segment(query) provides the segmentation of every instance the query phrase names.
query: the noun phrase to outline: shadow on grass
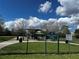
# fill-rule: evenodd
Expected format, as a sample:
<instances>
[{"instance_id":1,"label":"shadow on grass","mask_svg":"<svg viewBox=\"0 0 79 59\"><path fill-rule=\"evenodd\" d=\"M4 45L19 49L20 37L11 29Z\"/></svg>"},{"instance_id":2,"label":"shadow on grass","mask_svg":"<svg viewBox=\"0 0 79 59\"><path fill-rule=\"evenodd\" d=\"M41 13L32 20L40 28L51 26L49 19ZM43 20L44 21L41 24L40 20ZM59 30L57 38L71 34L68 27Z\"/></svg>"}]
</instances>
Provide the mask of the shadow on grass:
<instances>
[{"instance_id":1,"label":"shadow on grass","mask_svg":"<svg viewBox=\"0 0 79 59\"><path fill-rule=\"evenodd\" d=\"M69 54L79 54L79 52L62 52L58 53L54 52L49 53L41 52L33 52L31 53L0 53L0 55L23 55L36 54L54 54L58 55Z\"/></svg>"}]
</instances>

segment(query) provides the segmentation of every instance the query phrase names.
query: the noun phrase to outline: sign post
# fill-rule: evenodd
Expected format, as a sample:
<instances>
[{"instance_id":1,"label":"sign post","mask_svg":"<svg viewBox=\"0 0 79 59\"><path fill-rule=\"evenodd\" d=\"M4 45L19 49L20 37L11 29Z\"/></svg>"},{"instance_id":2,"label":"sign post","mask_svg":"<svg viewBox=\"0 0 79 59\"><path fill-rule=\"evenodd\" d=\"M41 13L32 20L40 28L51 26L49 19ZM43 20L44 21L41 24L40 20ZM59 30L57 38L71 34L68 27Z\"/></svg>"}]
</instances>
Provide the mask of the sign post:
<instances>
[{"instance_id":1,"label":"sign post","mask_svg":"<svg viewBox=\"0 0 79 59\"><path fill-rule=\"evenodd\" d=\"M72 34L66 34L66 40L71 41L72 41Z\"/></svg>"},{"instance_id":2,"label":"sign post","mask_svg":"<svg viewBox=\"0 0 79 59\"><path fill-rule=\"evenodd\" d=\"M70 44L69 44L72 40L72 34L66 34L66 44L68 44L69 46L68 45L69 51L70 54Z\"/></svg>"}]
</instances>

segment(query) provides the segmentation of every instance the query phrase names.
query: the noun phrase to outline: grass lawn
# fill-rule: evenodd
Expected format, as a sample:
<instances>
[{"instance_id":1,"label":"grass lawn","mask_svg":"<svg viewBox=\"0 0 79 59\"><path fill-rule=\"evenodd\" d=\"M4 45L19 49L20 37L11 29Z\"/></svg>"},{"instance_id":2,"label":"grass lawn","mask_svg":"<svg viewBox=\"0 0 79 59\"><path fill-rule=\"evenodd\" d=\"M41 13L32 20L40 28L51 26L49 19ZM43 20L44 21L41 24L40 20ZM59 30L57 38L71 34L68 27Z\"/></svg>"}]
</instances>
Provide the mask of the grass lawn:
<instances>
[{"instance_id":1,"label":"grass lawn","mask_svg":"<svg viewBox=\"0 0 79 59\"><path fill-rule=\"evenodd\" d=\"M1 52L4 53L26 53L26 48L27 50L26 46L27 48L27 43L18 43L16 44L15 44L7 46L6 47L1 49L0 52L1 54ZM34 43L32 42L28 44L28 53L45 53L45 43L43 42L38 42ZM59 49L60 49L60 53L68 53L70 50L70 54L72 51L72 53L76 53L79 52L79 46L73 45L64 44L60 44ZM50 53L57 53L57 44L55 43L47 43L47 52Z\"/></svg>"},{"instance_id":2,"label":"grass lawn","mask_svg":"<svg viewBox=\"0 0 79 59\"><path fill-rule=\"evenodd\" d=\"M0 36L0 42L6 41L11 39L15 36Z\"/></svg>"},{"instance_id":3,"label":"grass lawn","mask_svg":"<svg viewBox=\"0 0 79 59\"><path fill-rule=\"evenodd\" d=\"M79 59L79 54L58 54L60 55L56 54L45 54L47 55L44 54L22 54L24 55L20 54L22 55L0 55L0 59ZM6 47L1 49L0 52L0 54L3 50L4 53L26 53L26 49L27 43L18 43L16 44L10 45ZM41 42L37 43L32 43L34 42L27 44L29 45L28 50L29 53L32 52L36 52L34 53L39 52L44 52L45 50L44 44L46 44L42 42L40 43ZM57 44L53 43L47 43L47 48L48 46L47 52L57 52ZM69 45L67 44L60 44L60 52L69 52ZM79 52L79 46L71 45L70 46L70 52Z\"/></svg>"},{"instance_id":4,"label":"grass lawn","mask_svg":"<svg viewBox=\"0 0 79 59\"><path fill-rule=\"evenodd\" d=\"M74 43L78 43L79 45L79 38L72 37L72 42ZM60 41L65 41L67 39L65 38L60 38Z\"/></svg>"},{"instance_id":5,"label":"grass lawn","mask_svg":"<svg viewBox=\"0 0 79 59\"><path fill-rule=\"evenodd\" d=\"M0 59L79 59L79 54L66 54L62 55L50 54L45 55L43 54L32 54L28 55L0 55Z\"/></svg>"},{"instance_id":6,"label":"grass lawn","mask_svg":"<svg viewBox=\"0 0 79 59\"><path fill-rule=\"evenodd\" d=\"M79 43L79 38L74 38L73 36L73 42L75 43Z\"/></svg>"}]
</instances>

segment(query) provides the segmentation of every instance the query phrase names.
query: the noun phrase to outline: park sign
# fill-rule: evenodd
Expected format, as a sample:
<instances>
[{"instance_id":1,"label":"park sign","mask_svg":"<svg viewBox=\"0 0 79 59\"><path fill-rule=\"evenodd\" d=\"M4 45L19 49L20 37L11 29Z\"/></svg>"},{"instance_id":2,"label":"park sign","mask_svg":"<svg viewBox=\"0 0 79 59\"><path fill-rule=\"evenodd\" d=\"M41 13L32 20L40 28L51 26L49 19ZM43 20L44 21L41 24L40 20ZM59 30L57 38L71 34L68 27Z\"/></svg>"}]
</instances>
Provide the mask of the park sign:
<instances>
[{"instance_id":1,"label":"park sign","mask_svg":"<svg viewBox=\"0 0 79 59\"><path fill-rule=\"evenodd\" d=\"M71 41L72 41L72 34L66 34L66 40Z\"/></svg>"}]
</instances>

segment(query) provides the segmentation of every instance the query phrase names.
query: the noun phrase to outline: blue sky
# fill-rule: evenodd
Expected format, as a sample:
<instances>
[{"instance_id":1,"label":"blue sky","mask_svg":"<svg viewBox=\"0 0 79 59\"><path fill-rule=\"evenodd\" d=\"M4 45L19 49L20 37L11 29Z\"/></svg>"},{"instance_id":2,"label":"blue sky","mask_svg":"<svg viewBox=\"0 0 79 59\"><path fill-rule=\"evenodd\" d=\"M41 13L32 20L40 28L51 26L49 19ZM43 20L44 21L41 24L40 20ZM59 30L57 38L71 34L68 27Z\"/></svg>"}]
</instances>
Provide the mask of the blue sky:
<instances>
[{"instance_id":1,"label":"blue sky","mask_svg":"<svg viewBox=\"0 0 79 59\"><path fill-rule=\"evenodd\" d=\"M41 21L43 25L45 22L48 22L51 26L50 22L52 22L52 24L53 25L57 26L55 25L57 24L53 24L54 23L62 24L59 26L64 25L68 25L69 29L71 29L71 31L73 31L77 28L79 28L79 0L0 0L0 16L4 18L5 20L5 25L6 23L5 27L7 27L11 28L10 24L11 26L13 23L14 22L15 22L14 25L19 23L20 22L27 20L28 20L25 24L29 23L28 24L28 26L35 26L37 27L42 26L41 23ZM75 25L77 26L72 26Z\"/></svg>"},{"instance_id":2,"label":"blue sky","mask_svg":"<svg viewBox=\"0 0 79 59\"><path fill-rule=\"evenodd\" d=\"M51 1L52 4L51 9L52 10L54 10L50 13L42 13L40 12L39 14L38 10L39 6L41 3L44 3L48 0L0 0L0 15L1 15L7 20L11 20L15 18L30 18L28 17L32 16L45 19L52 18L57 18L61 17L57 15L55 11L58 6L59 6L59 2L56 0L49 0L47 1Z\"/></svg>"}]
</instances>

